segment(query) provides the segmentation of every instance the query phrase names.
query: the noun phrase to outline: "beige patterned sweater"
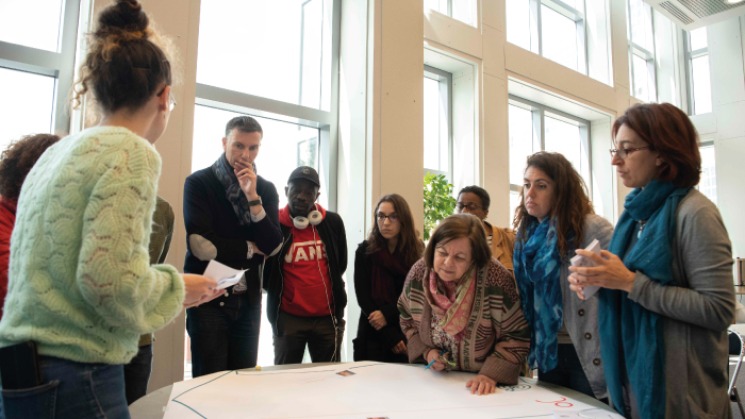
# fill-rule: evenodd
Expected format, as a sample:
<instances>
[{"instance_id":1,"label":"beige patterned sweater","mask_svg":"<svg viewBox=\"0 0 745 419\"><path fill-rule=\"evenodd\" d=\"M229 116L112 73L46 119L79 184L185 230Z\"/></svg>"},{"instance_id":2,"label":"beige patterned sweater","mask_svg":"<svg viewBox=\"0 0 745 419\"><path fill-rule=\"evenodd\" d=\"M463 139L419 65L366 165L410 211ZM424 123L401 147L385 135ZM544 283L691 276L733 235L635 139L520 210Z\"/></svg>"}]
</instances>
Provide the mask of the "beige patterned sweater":
<instances>
[{"instance_id":1,"label":"beige patterned sweater","mask_svg":"<svg viewBox=\"0 0 745 419\"><path fill-rule=\"evenodd\" d=\"M530 348L530 330L521 310L519 295L514 278L504 266L492 259L486 266L478 272L476 279L475 297L464 335L458 346L458 353L454 358L458 370L477 372L493 379L499 384L515 385ZM423 361L423 355L431 349L437 349L432 340L432 309L428 301L429 288L426 284L429 272L421 258L410 270L398 303L401 327L408 340L407 347L410 362Z\"/></svg>"}]
</instances>

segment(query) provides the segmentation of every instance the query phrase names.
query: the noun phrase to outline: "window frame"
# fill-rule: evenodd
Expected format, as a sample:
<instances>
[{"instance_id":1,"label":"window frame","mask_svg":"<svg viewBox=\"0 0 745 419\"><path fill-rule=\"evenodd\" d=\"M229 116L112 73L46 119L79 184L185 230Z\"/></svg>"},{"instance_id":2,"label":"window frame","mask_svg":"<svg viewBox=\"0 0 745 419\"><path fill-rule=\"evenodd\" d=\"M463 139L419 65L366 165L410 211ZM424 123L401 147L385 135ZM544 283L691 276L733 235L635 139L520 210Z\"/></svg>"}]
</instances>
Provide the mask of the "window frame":
<instances>
[{"instance_id":1,"label":"window frame","mask_svg":"<svg viewBox=\"0 0 745 419\"><path fill-rule=\"evenodd\" d=\"M583 10L579 10L568 4L560 0L531 0L531 2L535 2L536 6L531 8L532 13L535 9L537 23L536 27L539 33L536 37L538 42L538 51L541 56L545 57L543 49L543 36L544 32L542 15L543 13L542 8L546 7L575 23L575 31L577 58L576 68L571 69L586 75L589 67L587 45L587 33L585 21L585 1L582 0L582 6Z\"/></svg>"},{"instance_id":2,"label":"window frame","mask_svg":"<svg viewBox=\"0 0 745 419\"><path fill-rule=\"evenodd\" d=\"M453 81L453 76L450 72L428 65L424 65L423 78L437 81L439 85L440 103L444 103L446 110L446 131L447 151L446 156L447 160L447 171L424 167L425 173L442 174L451 182L453 182L453 170L454 164L453 153L454 149L453 140ZM440 150L442 138L438 139L438 150Z\"/></svg>"},{"instance_id":3,"label":"window frame","mask_svg":"<svg viewBox=\"0 0 745 419\"><path fill-rule=\"evenodd\" d=\"M631 34L633 30L631 17L632 13L631 7L631 1L626 1L627 21L627 35L629 46L629 66L630 78L629 82L630 88L630 95L635 98L650 102L656 102L659 94L657 84L657 57L656 52L657 44L656 35L655 12L647 2L640 0L641 6L646 10L645 16L649 16L650 22L646 22L651 26L651 51L641 45L635 43ZM641 98L636 95L637 87L634 76L636 68L634 64L634 56L642 58L645 62L645 70L647 73L647 87L650 91L649 97Z\"/></svg>"},{"instance_id":4,"label":"window frame","mask_svg":"<svg viewBox=\"0 0 745 419\"><path fill-rule=\"evenodd\" d=\"M709 57L708 39L707 42L707 46L696 50L692 50L691 35L689 31L681 30L682 34L682 40L684 55L684 70L686 91L685 95L688 104L687 109L689 115L699 115L696 111L695 82L693 75L693 60L698 58ZM711 85L711 79L709 79L709 85ZM711 102L711 97L709 99ZM713 110L708 111L712 112Z\"/></svg>"},{"instance_id":5,"label":"window frame","mask_svg":"<svg viewBox=\"0 0 745 419\"><path fill-rule=\"evenodd\" d=\"M76 66L76 56L84 56L84 50L78 50L78 41L80 33L80 28L88 28L89 14L80 11L92 11L90 0L64 1L60 16L61 26L59 37L59 47L57 52L38 49L4 41L0 41L0 67L12 70L26 72L32 74L54 78L54 96L50 127L52 132L67 133L80 129L82 125L82 112L70 111L69 94L72 90L77 73Z\"/></svg>"},{"instance_id":6,"label":"window frame","mask_svg":"<svg viewBox=\"0 0 745 419\"><path fill-rule=\"evenodd\" d=\"M566 67L597 80L605 84L612 84L612 78L610 73L606 74L607 80L591 74L591 68L595 65L590 53L590 29L587 22L588 12L587 0L581 0L581 8L577 8L563 0L527 0L528 16L530 37L529 42L529 50L560 65L565 65L546 56L543 41L544 30L543 25L543 6L574 22L575 30L577 61L574 67ZM608 12L607 3L603 8ZM613 70L608 66L608 72Z\"/></svg>"},{"instance_id":7,"label":"window frame","mask_svg":"<svg viewBox=\"0 0 745 419\"><path fill-rule=\"evenodd\" d=\"M434 11L445 15L453 19L473 27L479 27L478 18L478 0L468 0L467 7L462 9L458 9L462 12L466 10L468 16L468 20L463 19L462 16L454 16L454 0L435 0L439 3L445 3L445 11L441 11L439 7L435 8L429 7L426 0L424 2L424 9L425 13L429 11ZM461 0L458 0L460 4L467 4Z\"/></svg>"},{"instance_id":8,"label":"window frame","mask_svg":"<svg viewBox=\"0 0 745 419\"><path fill-rule=\"evenodd\" d=\"M532 120L532 141L534 153L540 151L545 151L546 136L545 127L545 120L547 116L554 118L567 120L578 124L580 138L582 163L586 165L587 169L579 168L575 167L582 177L586 184L587 188L588 196L593 196L592 184L593 180L591 131L591 126L592 122L582 118L552 107L517 96L510 93L508 101L508 106L516 106L531 112ZM519 194L522 188L521 184L517 185L512 183L510 179L510 191ZM510 160L510 164L515 163ZM585 174L589 177L585 179Z\"/></svg>"},{"instance_id":9,"label":"window frame","mask_svg":"<svg viewBox=\"0 0 745 419\"><path fill-rule=\"evenodd\" d=\"M341 8L341 0L332 0L331 25L331 70L330 105L328 111L250 94L197 82L195 93L195 105L211 107L221 110L276 120L319 129L317 154L319 175L326 191L324 195L330 209L337 208L337 171L338 152L337 142L338 122L339 62L340 52ZM302 85L298 91L301 95Z\"/></svg>"}]
</instances>

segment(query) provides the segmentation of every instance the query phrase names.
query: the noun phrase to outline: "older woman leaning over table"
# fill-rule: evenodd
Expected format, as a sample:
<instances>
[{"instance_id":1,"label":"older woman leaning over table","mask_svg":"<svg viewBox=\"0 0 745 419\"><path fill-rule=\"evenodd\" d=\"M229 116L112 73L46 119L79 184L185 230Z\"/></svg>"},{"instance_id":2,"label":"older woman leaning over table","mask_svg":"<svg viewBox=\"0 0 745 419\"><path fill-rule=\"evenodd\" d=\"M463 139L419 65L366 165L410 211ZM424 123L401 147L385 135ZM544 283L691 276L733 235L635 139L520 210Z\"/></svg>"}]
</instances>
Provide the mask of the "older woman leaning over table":
<instances>
[{"instance_id":1,"label":"older woman leaning over table","mask_svg":"<svg viewBox=\"0 0 745 419\"><path fill-rule=\"evenodd\" d=\"M456 214L443 220L433 234L425 250L425 255L412 268L408 275L398 305L401 316L401 326L408 340L408 357L410 362L423 362L434 371L455 370L477 372L476 376L465 384L473 394L493 394L497 384L515 384L529 350L530 332L520 306L519 295L512 274L502 265L492 259L481 222L478 218L468 214Z\"/></svg>"}]
</instances>

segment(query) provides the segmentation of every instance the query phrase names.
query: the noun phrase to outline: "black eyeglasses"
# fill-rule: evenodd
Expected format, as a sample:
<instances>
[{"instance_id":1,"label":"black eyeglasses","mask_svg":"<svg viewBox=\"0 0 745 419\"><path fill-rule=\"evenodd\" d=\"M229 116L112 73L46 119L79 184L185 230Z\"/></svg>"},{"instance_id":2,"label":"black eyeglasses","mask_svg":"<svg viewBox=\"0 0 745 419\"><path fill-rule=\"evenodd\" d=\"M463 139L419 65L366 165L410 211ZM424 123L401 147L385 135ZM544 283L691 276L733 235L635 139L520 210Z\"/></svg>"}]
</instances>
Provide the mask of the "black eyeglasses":
<instances>
[{"instance_id":1,"label":"black eyeglasses","mask_svg":"<svg viewBox=\"0 0 745 419\"><path fill-rule=\"evenodd\" d=\"M469 210L469 211L473 211L481 209L481 208L478 204L472 203L463 203L459 202L455 205L458 210L462 210L465 208Z\"/></svg>"},{"instance_id":2,"label":"black eyeglasses","mask_svg":"<svg viewBox=\"0 0 745 419\"><path fill-rule=\"evenodd\" d=\"M621 159L625 159L628 155L636 151L648 149L650 149L650 146L644 146L642 147L627 148L615 149L610 149L609 151L612 159L617 153Z\"/></svg>"},{"instance_id":3,"label":"black eyeglasses","mask_svg":"<svg viewBox=\"0 0 745 419\"><path fill-rule=\"evenodd\" d=\"M391 222L397 222L399 219L398 215L394 213L389 215L384 214L379 212L376 216L378 222L382 223L387 219Z\"/></svg>"}]
</instances>

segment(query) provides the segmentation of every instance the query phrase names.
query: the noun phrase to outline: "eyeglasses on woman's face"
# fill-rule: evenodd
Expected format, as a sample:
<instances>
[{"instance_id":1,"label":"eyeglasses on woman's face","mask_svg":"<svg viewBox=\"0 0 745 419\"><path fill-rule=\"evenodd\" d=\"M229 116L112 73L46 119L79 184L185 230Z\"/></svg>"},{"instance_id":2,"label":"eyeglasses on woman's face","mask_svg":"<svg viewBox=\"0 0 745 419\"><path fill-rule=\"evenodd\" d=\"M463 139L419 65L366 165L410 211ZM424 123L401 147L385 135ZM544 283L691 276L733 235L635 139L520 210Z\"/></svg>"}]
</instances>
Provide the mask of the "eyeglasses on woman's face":
<instances>
[{"instance_id":1,"label":"eyeglasses on woman's face","mask_svg":"<svg viewBox=\"0 0 745 419\"><path fill-rule=\"evenodd\" d=\"M622 159L626 159L630 154L637 151L650 149L650 146L645 146L641 147L622 148L618 149L610 149L609 151L612 159L616 154Z\"/></svg>"},{"instance_id":2,"label":"eyeglasses on woman's face","mask_svg":"<svg viewBox=\"0 0 745 419\"><path fill-rule=\"evenodd\" d=\"M398 215L394 213L387 215L379 211L376 215L377 221L380 223L384 223L386 219L390 221L392 223L397 222L399 219Z\"/></svg>"}]
</instances>

